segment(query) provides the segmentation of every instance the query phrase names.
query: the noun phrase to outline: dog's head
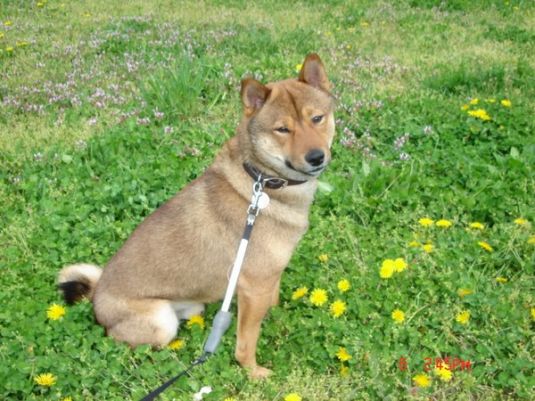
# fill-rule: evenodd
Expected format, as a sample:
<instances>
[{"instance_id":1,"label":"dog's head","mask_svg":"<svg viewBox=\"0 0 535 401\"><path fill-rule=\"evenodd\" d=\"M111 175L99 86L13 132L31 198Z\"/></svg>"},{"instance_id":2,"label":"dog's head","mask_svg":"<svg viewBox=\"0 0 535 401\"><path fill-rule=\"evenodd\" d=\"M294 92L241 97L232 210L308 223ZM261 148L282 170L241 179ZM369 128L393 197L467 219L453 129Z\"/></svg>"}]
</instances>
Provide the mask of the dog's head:
<instances>
[{"instance_id":1,"label":"dog's head","mask_svg":"<svg viewBox=\"0 0 535 401\"><path fill-rule=\"evenodd\" d=\"M252 156L262 164L283 177L298 180L306 180L317 176L325 169L331 158L330 149L335 132L334 115L334 100L329 91L331 86L321 60L317 54L311 54L306 57L297 79L290 79L264 85L252 78L244 79L241 86L241 97L244 108L244 121L251 148Z\"/></svg>"}]
</instances>

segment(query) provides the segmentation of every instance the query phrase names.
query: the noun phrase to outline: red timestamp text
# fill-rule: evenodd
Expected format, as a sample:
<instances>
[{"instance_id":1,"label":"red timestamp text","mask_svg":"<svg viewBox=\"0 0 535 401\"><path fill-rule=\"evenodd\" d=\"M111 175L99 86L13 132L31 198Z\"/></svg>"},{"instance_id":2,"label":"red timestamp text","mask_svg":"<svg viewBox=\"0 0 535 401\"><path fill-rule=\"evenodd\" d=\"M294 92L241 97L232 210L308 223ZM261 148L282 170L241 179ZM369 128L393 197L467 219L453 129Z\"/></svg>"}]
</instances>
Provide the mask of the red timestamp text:
<instances>
[{"instance_id":1,"label":"red timestamp text","mask_svg":"<svg viewBox=\"0 0 535 401\"><path fill-rule=\"evenodd\" d=\"M446 368L452 371L459 370L471 370L473 363L469 360L465 360L461 358L457 357L445 356L447 357L427 357L423 358L423 370L427 372L433 369L437 369ZM409 362L407 357L400 357L398 362L398 366L399 370L404 371L408 369Z\"/></svg>"}]
</instances>

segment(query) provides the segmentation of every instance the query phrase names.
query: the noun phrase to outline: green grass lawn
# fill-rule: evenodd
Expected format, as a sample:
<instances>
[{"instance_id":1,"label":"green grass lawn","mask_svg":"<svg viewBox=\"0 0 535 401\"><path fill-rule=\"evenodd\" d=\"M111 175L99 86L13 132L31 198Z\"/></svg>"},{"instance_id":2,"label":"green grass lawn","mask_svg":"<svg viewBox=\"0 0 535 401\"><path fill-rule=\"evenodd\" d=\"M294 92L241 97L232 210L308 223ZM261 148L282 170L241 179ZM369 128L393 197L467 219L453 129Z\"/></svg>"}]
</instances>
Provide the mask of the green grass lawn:
<instances>
[{"instance_id":1,"label":"green grass lawn","mask_svg":"<svg viewBox=\"0 0 535 401\"><path fill-rule=\"evenodd\" d=\"M198 357L218 305L211 305L205 314L206 328L182 326L175 349L130 348L104 336L87 301L68 308L61 319L52 320L46 312L54 304L63 305L55 286L57 271L66 264L83 261L104 265L143 218L209 166L221 145L233 134L241 113L238 91L240 78L251 75L265 82L293 76L307 53L316 51L324 61L338 101L337 128L332 164L324 176L310 217L311 225L282 279L281 302L264 322L259 345L259 361L275 371L269 381L251 382L233 359L235 325L230 329L216 356L165 392L161 400L190 400L203 385L214 389L204 400L264 401L389 400L534 400L535 256L535 7L532 1L443 0L286 2L206 1L0 1L0 363L0 400L137 400ZM36 379L47 372L56 378L52 386L40 385ZM435 371L435 363L448 360L450 370ZM328 300L317 307L318 290L325 290Z\"/></svg>"}]
</instances>

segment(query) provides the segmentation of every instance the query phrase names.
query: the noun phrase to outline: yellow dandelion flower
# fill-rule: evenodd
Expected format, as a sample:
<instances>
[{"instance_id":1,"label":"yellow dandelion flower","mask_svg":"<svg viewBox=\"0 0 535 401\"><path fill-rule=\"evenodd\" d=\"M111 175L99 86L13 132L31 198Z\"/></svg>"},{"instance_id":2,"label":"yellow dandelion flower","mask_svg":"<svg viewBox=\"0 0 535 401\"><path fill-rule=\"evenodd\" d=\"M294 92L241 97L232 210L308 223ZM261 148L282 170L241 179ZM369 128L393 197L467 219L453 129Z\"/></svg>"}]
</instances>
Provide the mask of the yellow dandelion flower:
<instances>
[{"instance_id":1,"label":"yellow dandelion flower","mask_svg":"<svg viewBox=\"0 0 535 401\"><path fill-rule=\"evenodd\" d=\"M11 20L8 20L4 21L4 26L12 26L12 22Z\"/></svg>"},{"instance_id":2,"label":"yellow dandelion flower","mask_svg":"<svg viewBox=\"0 0 535 401\"><path fill-rule=\"evenodd\" d=\"M508 279L504 277L498 277L494 280L498 283L499 283L503 284L508 282Z\"/></svg>"},{"instance_id":3,"label":"yellow dandelion flower","mask_svg":"<svg viewBox=\"0 0 535 401\"><path fill-rule=\"evenodd\" d=\"M514 223L518 225L523 226L528 224L528 220L524 219L526 218L518 218L516 220L515 218Z\"/></svg>"},{"instance_id":4,"label":"yellow dandelion flower","mask_svg":"<svg viewBox=\"0 0 535 401\"><path fill-rule=\"evenodd\" d=\"M418 221L421 226L425 227L429 227L433 225L434 224L434 220L430 219L432 218L425 217L424 218L420 218Z\"/></svg>"},{"instance_id":5,"label":"yellow dandelion flower","mask_svg":"<svg viewBox=\"0 0 535 401\"><path fill-rule=\"evenodd\" d=\"M44 7L44 3L42 2L37 2L36 5L39 9L40 8Z\"/></svg>"},{"instance_id":6,"label":"yellow dandelion flower","mask_svg":"<svg viewBox=\"0 0 535 401\"><path fill-rule=\"evenodd\" d=\"M468 110L469 109L469 105L467 104L465 104L461 106L461 110L464 111Z\"/></svg>"},{"instance_id":7,"label":"yellow dandelion flower","mask_svg":"<svg viewBox=\"0 0 535 401\"><path fill-rule=\"evenodd\" d=\"M402 258L396 258L394 261L394 266L395 272L401 272L407 269L408 265L404 259Z\"/></svg>"},{"instance_id":8,"label":"yellow dandelion flower","mask_svg":"<svg viewBox=\"0 0 535 401\"><path fill-rule=\"evenodd\" d=\"M459 288L457 292L458 296L462 298L468 295L474 294L473 293L474 291L470 289L464 288Z\"/></svg>"},{"instance_id":9,"label":"yellow dandelion flower","mask_svg":"<svg viewBox=\"0 0 535 401\"><path fill-rule=\"evenodd\" d=\"M322 254L318 256L319 261L323 263L324 263L328 262L329 258L330 257L326 254Z\"/></svg>"},{"instance_id":10,"label":"yellow dandelion flower","mask_svg":"<svg viewBox=\"0 0 535 401\"><path fill-rule=\"evenodd\" d=\"M405 318L405 313L399 309L395 309L392 313L391 316L394 321L398 324L400 324L404 322Z\"/></svg>"},{"instance_id":11,"label":"yellow dandelion flower","mask_svg":"<svg viewBox=\"0 0 535 401\"><path fill-rule=\"evenodd\" d=\"M310 302L314 305L319 307L326 303L328 300L328 296L326 290L317 288L313 290L310 296Z\"/></svg>"},{"instance_id":12,"label":"yellow dandelion flower","mask_svg":"<svg viewBox=\"0 0 535 401\"><path fill-rule=\"evenodd\" d=\"M491 118L489 114L483 109L478 109L476 110L468 111L468 115L469 115L472 117L480 119L484 121L488 121L492 119Z\"/></svg>"},{"instance_id":13,"label":"yellow dandelion flower","mask_svg":"<svg viewBox=\"0 0 535 401\"><path fill-rule=\"evenodd\" d=\"M417 248L421 246L421 243L417 241L412 241L408 243L409 248L410 247Z\"/></svg>"},{"instance_id":14,"label":"yellow dandelion flower","mask_svg":"<svg viewBox=\"0 0 535 401\"><path fill-rule=\"evenodd\" d=\"M308 288L303 286L296 289L292 294L292 300L297 300L301 298L307 294L308 292Z\"/></svg>"},{"instance_id":15,"label":"yellow dandelion flower","mask_svg":"<svg viewBox=\"0 0 535 401\"><path fill-rule=\"evenodd\" d=\"M339 360L343 362L348 361L352 359L352 356L348 353L346 348L344 347L339 347L339 349L336 354L336 356Z\"/></svg>"},{"instance_id":16,"label":"yellow dandelion flower","mask_svg":"<svg viewBox=\"0 0 535 401\"><path fill-rule=\"evenodd\" d=\"M535 319L535 307L533 308L531 308L531 316L534 321Z\"/></svg>"},{"instance_id":17,"label":"yellow dandelion flower","mask_svg":"<svg viewBox=\"0 0 535 401\"><path fill-rule=\"evenodd\" d=\"M431 384L431 379L425 374L418 374L413 377L413 381L417 387L425 388L430 386Z\"/></svg>"},{"instance_id":18,"label":"yellow dandelion flower","mask_svg":"<svg viewBox=\"0 0 535 401\"><path fill-rule=\"evenodd\" d=\"M509 108L512 106L512 102L508 99L502 99L504 100L500 100L502 101L500 102L502 106Z\"/></svg>"},{"instance_id":19,"label":"yellow dandelion flower","mask_svg":"<svg viewBox=\"0 0 535 401\"><path fill-rule=\"evenodd\" d=\"M440 219L434 224L438 227L443 228L448 228L452 226L452 222L446 219Z\"/></svg>"},{"instance_id":20,"label":"yellow dandelion flower","mask_svg":"<svg viewBox=\"0 0 535 401\"><path fill-rule=\"evenodd\" d=\"M470 317L470 311L466 310L464 310L459 313L459 315L458 313L455 319L457 322L463 325L464 325L468 324Z\"/></svg>"},{"instance_id":21,"label":"yellow dandelion flower","mask_svg":"<svg viewBox=\"0 0 535 401\"><path fill-rule=\"evenodd\" d=\"M339 291L343 293L348 291L351 287L350 281L346 279L342 279L337 283L337 287L339 290Z\"/></svg>"},{"instance_id":22,"label":"yellow dandelion flower","mask_svg":"<svg viewBox=\"0 0 535 401\"><path fill-rule=\"evenodd\" d=\"M424 251L425 252L429 254L429 253L433 252L434 248L434 245L429 243L422 245L422 248Z\"/></svg>"},{"instance_id":23,"label":"yellow dandelion flower","mask_svg":"<svg viewBox=\"0 0 535 401\"><path fill-rule=\"evenodd\" d=\"M44 373L39 375L34 378L34 382L39 385L45 387L50 387L54 385L56 383L57 379L52 373Z\"/></svg>"},{"instance_id":24,"label":"yellow dandelion flower","mask_svg":"<svg viewBox=\"0 0 535 401\"><path fill-rule=\"evenodd\" d=\"M472 105L477 105L479 103L479 99L478 98L474 98L470 100L469 104Z\"/></svg>"},{"instance_id":25,"label":"yellow dandelion flower","mask_svg":"<svg viewBox=\"0 0 535 401\"><path fill-rule=\"evenodd\" d=\"M493 252L493 249L491 245L484 241L479 241L478 244L479 246L488 252Z\"/></svg>"},{"instance_id":26,"label":"yellow dandelion flower","mask_svg":"<svg viewBox=\"0 0 535 401\"><path fill-rule=\"evenodd\" d=\"M223 400L225 401L237 401L236 398L232 397L228 397Z\"/></svg>"},{"instance_id":27,"label":"yellow dandelion flower","mask_svg":"<svg viewBox=\"0 0 535 401\"><path fill-rule=\"evenodd\" d=\"M48 319L53 320L58 320L62 318L66 313L66 309L62 306L57 304L52 304L47 310L47 315Z\"/></svg>"},{"instance_id":28,"label":"yellow dandelion flower","mask_svg":"<svg viewBox=\"0 0 535 401\"><path fill-rule=\"evenodd\" d=\"M482 223L478 222L473 222L469 223L469 228L477 230L483 230L485 226Z\"/></svg>"},{"instance_id":29,"label":"yellow dandelion flower","mask_svg":"<svg viewBox=\"0 0 535 401\"><path fill-rule=\"evenodd\" d=\"M199 315L194 315L190 317L187 323L188 328L192 328L195 325L199 326L202 330L205 326L205 322L203 316Z\"/></svg>"},{"instance_id":30,"label":"yellow dandelion flower","mask_svg":"<svg viewBox=\"0 0 535 401\"><path fill-rule=\"evenodd\" d=\"M535 245L535 235L534 235L530 237L527 241L528 244Z\"/></svg>"},{"instance_id":31,"label":"yellow dandelion flower","mask_svg":"<svg viewBox=\"0 0 535 401\"><path fill-rule=\"evenodd\" d=\"M185 344L185 341L181 339L176 339L169 343L167 347L172 350L179 350L183 348Z\"/></svg>"},{"instance_id":32,"label":"yellow dandelion flower","mask_svg":"<svg viewBox=\"0 0 535 401\"><path fill-rule=\"evenodd\" d=\"M3 39L5 35L4 32L0 32L0 39Z\"/></svg>"},{"instance_id":33,"label":"yellow dandelion flower","mask_svg":"<svg viewBox=\"0 0 535 401\"><path fill-rule=\"evenodd\" d=\"M385 259L382 263L379 274L381 278L386 279L391 278L395 270L395 264L394 260L390 259Z\"/></svg>"},{"instance_id":34,"label":"yellow dandelion flower","mask_svg":"<svg viewBox=\"0 0 535 401\"><path fill-rule=\"evenodd\" d=\"M452 377L452 373L450 369L447 368L449 367L443 366L439 368L435 368L434 371L435 375L439 377L441 381L447 382L451 381Z\"/></svg>"},{"instance_id":35,"label":"yellow dandelion flower","mask_svg":"<svg viewBox=\"0 0 535 401\"><path fill-rule=\"evenodd\" d=\"M303 66L302 64L296 64L294 70L295 68L295 72L299 73L301 70Z\"/></svg>"},{"instance_id":36,"label":"yellow dandelion flower","mask_svg":"<svg viewBox=\"0 0 535 401\"><path fill-rule=\"evenodd\" d=\"M302 401L302 397L297 393L291 393L287 395L286 395L284 399L284 401Z\"/></svg>"},{"instance_id":37,"label":"yellow dandelion flower","mask_svg":"<svg viewBox=\"0 0 535 401\"><path fill-rule=\"evenodd\" d=\"M336 318L340 317L340 316L346 312L347 307L346 303L340 300L335 300L330 306L330 313Z\"/></svg>"},{"instance_id":38,"label":"yellow dandelion flower","mask_svg":"<svg viewBox=\"0 0 535 401\"><path fill-rule=\"evenodd\" d=\"M340 368L339 372L342 377L347 377L349 374L349 367L342 364Z\"/></svg>"},{"instance_id":39,"label":"yellow dandelion flower","mask_svg":"<svg viewBox=\"0 0 535 401\"><path fill-rule=\"evenodd\" d=\"M5 49L6 52L11 53L13 52L14 48L11 46L7 46Z\"/></svg>"}]
</instances>

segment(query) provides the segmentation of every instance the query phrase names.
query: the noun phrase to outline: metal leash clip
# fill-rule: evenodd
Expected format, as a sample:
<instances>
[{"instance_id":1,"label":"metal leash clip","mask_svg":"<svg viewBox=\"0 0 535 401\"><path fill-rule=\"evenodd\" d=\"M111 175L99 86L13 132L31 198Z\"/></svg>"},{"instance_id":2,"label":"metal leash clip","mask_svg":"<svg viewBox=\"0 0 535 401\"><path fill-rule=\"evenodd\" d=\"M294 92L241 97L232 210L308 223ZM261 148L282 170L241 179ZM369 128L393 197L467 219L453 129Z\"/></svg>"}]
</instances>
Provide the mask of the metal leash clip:
<instances>
[{"instance_id":1,"label":"metal leash clip","mask_svg":"<svg viewBox=\"0 0 535 401\"><path fill-rule=\"evenodd\" d=\"M263 179L261 175L260 175L253 185L253 193L251 198L251 202L249 206L247 211L248 215L248 219L247 221L249 225L253 224L254 220L261 210L265 208L269 205L270 201L269 197L263 190L266 183L270 179Z\"/></svg>"}]
</instances>

